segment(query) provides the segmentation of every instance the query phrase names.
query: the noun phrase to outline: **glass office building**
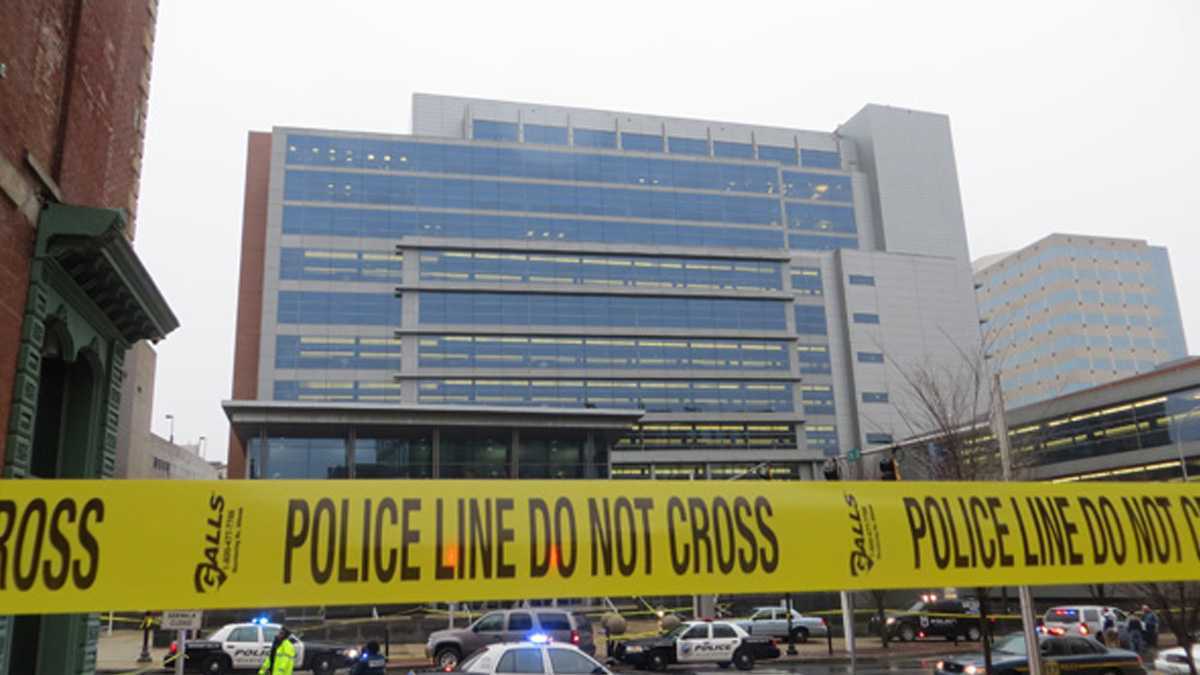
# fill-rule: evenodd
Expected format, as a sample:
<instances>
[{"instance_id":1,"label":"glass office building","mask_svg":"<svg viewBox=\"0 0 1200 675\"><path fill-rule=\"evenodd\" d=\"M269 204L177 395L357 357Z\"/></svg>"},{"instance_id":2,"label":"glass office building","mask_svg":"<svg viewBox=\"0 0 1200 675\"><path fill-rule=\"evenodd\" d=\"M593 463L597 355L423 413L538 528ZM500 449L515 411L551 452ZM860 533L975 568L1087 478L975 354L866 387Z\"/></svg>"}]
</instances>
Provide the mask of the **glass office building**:
<instances>
[{"instance_id":1,"label":"glass office building","mask_svg":"<svg viewBox=\"0 0 1200 675\"><path fill-rule=\"evenodd\" d=\"M1145 372L1188 354L1167 249L1138 240L1055 234L1013 253L987 257L977 262L975 275L980 309L994 362L1000 370L1006 398L1011 405L1024 405Z\"/></svg>"},{"instance_id":2,"label":"glass office building","mask_svg":"<svg viewBox=\"0 0 1200 675\"><path fill-rule=\"evenodd\" d=\"M624 411L629 431L603 452L604 476L657 478L730 477L761 466L777 477L809 477L822 458L893 434L896 392L888 394L888 360L925 358L943 351L938 335L975 340L977 326L948 123L944 116L870 105L835 132L818 132L419 94L414 97L413 135L397 135L287 128L251 135L233 402L410 409ZM334 476L354 461L343 449L321 450L300 430L267 461L277 468L296 456L288 475ZM264 438L235 422L230 474L254 476ZM416 466L447 466L448 440L428 450L407 450ZM914 325L921 288L944 300ZM495 453L519 457L523 440L510 439ZM488 477L518 477L512 460ZM308 467L314 452L340 457ZM324 429L336 439L353 435Z\"/></svg>"}]
</instances>

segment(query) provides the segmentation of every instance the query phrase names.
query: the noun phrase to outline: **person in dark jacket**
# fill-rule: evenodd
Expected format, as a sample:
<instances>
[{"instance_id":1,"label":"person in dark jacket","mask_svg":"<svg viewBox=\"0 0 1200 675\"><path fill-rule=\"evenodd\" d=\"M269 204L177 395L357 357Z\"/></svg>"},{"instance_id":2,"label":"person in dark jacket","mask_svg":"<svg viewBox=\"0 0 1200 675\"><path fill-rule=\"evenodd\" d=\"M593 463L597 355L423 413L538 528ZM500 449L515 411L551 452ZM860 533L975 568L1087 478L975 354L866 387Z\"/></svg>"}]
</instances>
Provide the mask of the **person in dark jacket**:
<instances>
[{"instance_id":1,"label":"person in dark jacket","mask_svg":"<svg viewBox=\"0 0 1200 675\"><path fill-rule=\"evenodd\" d=\"M354 666L351 671L350 675L385 675L386 671L386 657L380 653L380 644L376 641L369 641L364 647Z\"/></svg>"},{"instance_id":2,"label":"person in dark jacket","mask_svg":"<svg viewBox=\"0 0 1200 675\"><path fill-rule=\"evenodd\" d=\"M1147 646L1153 648L1157 648L1158 644L1159 621L1157 616L1148 605L1143 605L1141 620L1143 628L1144 641Z\"/></svg>"}]
</instances>

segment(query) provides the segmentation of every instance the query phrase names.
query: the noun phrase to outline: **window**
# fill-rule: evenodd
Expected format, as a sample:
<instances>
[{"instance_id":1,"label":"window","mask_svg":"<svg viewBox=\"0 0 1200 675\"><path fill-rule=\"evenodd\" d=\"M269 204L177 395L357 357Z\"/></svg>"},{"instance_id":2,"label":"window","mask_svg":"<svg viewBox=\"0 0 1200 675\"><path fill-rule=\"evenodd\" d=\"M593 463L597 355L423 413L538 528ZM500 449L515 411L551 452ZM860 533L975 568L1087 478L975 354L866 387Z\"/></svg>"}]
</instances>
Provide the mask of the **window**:
<instances>
[{"instance_id":1,"label":"window","mask_svg":"<svg viewBox=\"0 0 1200 675\"><path fill-rule=\"evenodd\" d=\"M712 625L712 638L736 638L737 634L733 628L730 625L722 623L717 623Z\"/></svg>"},{"instance_id":2,"label":"window","mask_svg":"<svg viewBox=\"0 0 1200 675\"><path fill-rule=\"evenodd\" d=\"M874 352L857 352L857 360L861 363L884 363L884 356L882 353Z\"/></svg>"},{"instance_id":3,"label":"window","mask_svg":"<svg viewBox=\"0 0 1200 675\"><path fill-rule=\"evenodd\" d=\"M759 159L765 160L776 161L785 164L794 165L798 164L798 158L796 148L792 148L775 146L759 145L758 147Z\"/></svg>"},{"instance_id":4,"label":"window","mask_svg":"<svg viewBox=\"0 0 1200 675\"><path fill-rule=\"evenodd\" d=\"M1105 651L1097 641L1074 637L1067 638L1069 652L1073 655L1090 655L1104 652Z\"/></svg>"},{"instance_id":5,"label":"window","mask_svg":"<svg viewBox=\"0 0 1200 675\"><path fill-rule=\"evenodd\" d=\"M806 334L827 335L827 324L825 316L825 307L818 305L795 305L795 314L796 332L800 334Z\"/></svg>"},{"instance_id":6,"label":"window","mask_svg":"<svg viewBox=\"0 0 1200 675\"><path fill-rule=\"evenodd\" d=\"M800 152L801 165L805 167L832 169L841 169L841 161L840 154L836 151L827 151L807 149L802 148Z\"/></svg>"},{"instance_id":7,"label":"window","mask_svg":"<svg viewBox=\"0 0 1200 675\"><path fill-rule=\"evenodd\" d=\"M510 141L517 142L517 124L513 123L485 120L474 120L473 125L473 138L477 140Z\"/></svg>"},{"instance_id":8,"label":"window","mask_svg":"<svg viewBox=\"0 0 1200 675\"><path fill-rule=\"evenodd\" d=\"M152 460L153 469L168 474L170 473L171 466L170 462L157 457L153 457Z\"/></svg>"},{"instance_id":9,"label":"window","mask_svg":"<svg viewBox=\"0 0 1200 675\"><path fill-rule=\"evenodd\" d=\"M496 673L544 673L544 667L542 651L536 648L518 648L509 650L500 660L497 666Z\"/></svg>"},{"instance_id":10,"label":"window","mask_svg":"<svg viewBox=\"0 0 1200 675\"><path fill-rule=\"evenodd\" d=\"M831 374L831 362L827 347L822 345L802 345L797 345L797 356L802 374Z\"/></svg>"},{"instance_id":11,"label":"window","mask_svg":"<svg viewBox=\"0 0 1200 675\"><path fill-rule=\"evenodd\" d=\"M526 631L532 629L532 619L530 615L526 613L514 613L509 615L508 620L508 631Z\"/></svg>"},{"instance_id":12,"label":"window","mask_svg":"<svg viewBox=\"0 0 1200 675\"><path fill-rule=\"evenodd\" d=\"M848 277L848 282L852 285L875 286L875 280L873 276L867 275L862 275L850 274Z\"/></svg>"},{"instance_id":13,"label":"window","mask_svg":"<svg viewBox=\"0 0 1200 675\"><path fill-rule=\"evenodd\" d=\"M693 627L683 634L680 639L707 639L709 636L709 626L706 624L700 624Z\"/></svg>"},{"instance_id":14,"label":"window","mask_svg":"<svg viewBox=\"0 0 1200 675\"><path fill-rule=\"evenodd\" d=\"M783 171L784 195L796 199L853 203L853 198L851 180L847 175Z\"/></svg>"},{"instance_id":15,"label":"window","mask_svg":"<svg viewBox=\"0 0 1200 675\"><path fill-rule=\"evenodd\" d=\"M622 144L622 149L627 150L649 152L663 152L663 137L658 134L646 134L626 132L622 132L621 136Z\"/></svg>"},{"instance_id":16,"label":"window","mask_svg":"<svg viewBox=\"0 0 1200 675\"><path fill-rule=\"evenodd\" d=\"M590 675L599 667L597 663L588 658L580 652L561 648L550 648L548 652L553 672L557 675Z\"/></svg>"},{"instance_id":17,"label":"window","mask_svg":"<svg viewBox=\"0 0 1200 675\"><path fill-rule=\"evenodd\" d=\"M272 642L279 631L279 628L274 626L262 626L262 639L267 642Z\"/></svg>"},{"instance_id":18,"label":"window","mask_svg":"<svg viewBox=\"0 0 1200 675\"><path fill-rule=\"evenodd\" d=\"M879 315L874 313L853 313L853 319L854 323L865 324L879 324L880 320Z\"/></svg>"},{"instance_id":19,"label":"window","mask_svg":"<svg viewBox=\"0 0 1200 675\"><path fill-rule=\"evenodd\" d=\"M537 613L538 622L542 630L549 631L570 631L571 627L570 622L566 614L562 613Z\"/></svg>"},{"instance_id":20,"label":"window","mask_svg":"<svg viewBox=\"0 0 1200 675\"><path fill-rule=\"evenodd\" d=\"M1099 622L1100 620L1099 610L1095 609L1084 609L1084 620L1088 622Z\"/></svg>"},{"instance_id":21,"label":"window","mask_svg":"<svg viewBox=\"0 0 1200 675\"><path fill-rule=\"evenodd\" d=\"M857 234L855 212L852 206L846 205L816 204L805 202L789 201L785 203L786 221L790 229L846 234Z\"/></svg>"},{"instance_id":22,"label":"window","mask_svg":"<svg viewBox=\"0 0 1200 675\"><path fill-rule=\"evenodd\" d=\"M668 137L668 143L669 151L674 154L705 155L709 155L708 142L704 139L699 139L676 137Z\"/></svg>"},{"instance_id":23,"label":"window","mask_svg":"<svg viewBox=\"0 0 1200 675\"><path fill-rule=\"evenodd\" d=\"M567 129L564 127L548 126L531 124L524 124L524 143L551 145L567 145Z\"/></svg>"},{"instance_id":24,"label":"window","mask_svg":"<svg viewBox=\"0 0 1200 675\"><path fill-rule=\"evenodd\" d=\"M868 444L889 444L893 443L893 437L890 433L870 432L866 434L866 440Z\"/></svg>"},{"instance_id":25,"label":"window","mask_svg":"<svg viewBox=\"0 0 1200 675\"><path fill-rule=\"evenodd\" d=\"M585 147L608 148L616 148L616 133L612 131L585 129L576 128L573 132L575 146Z\"/></svg>"},{"instance_id":26,"label":"window","mask_svg":"<svg viewBox=\"0 0 1200 675\"><path fill-rule=\"evenodd\" d=\"M750 159L754 159L754 148L752 144L748 143L743 143L723 141L713 141L714 155L718 157L728 157Z\"/></svg>"},{"instance_id":27,"label":"window","mask_svg":"<svg viewBox=\"0 0 1200 675\"><path fill-rule=\"evenodd\" d=\"M259 637L258 628L253 626L243 626L232 629L227 639L228 642L258 642Z\"/></svg>"},{"instance_id":28,"label":"window","mask_svg":"<svg viewBox=\"0 0 1200 675\"><path fill-rule=\"evenodd\" d=\"M815 234L788 234L787 238L789 248L795 250L814 250L819 251L845 249L858 249L858 241L856 237L850 237Z\"/></svg>"},{"instance_id":29,"label":"window","mask_svg":"<svg viewBox=\"0 0 1200 675\"><path fill-rule=\"evenodd\" d=\"M474 632L498 632L503 631L505 617L503 613L491 613L483 617L477 622L473 628Z\"/></svg>"},{"instance_id":30,"label":"window","mask_svg":"<svg viewBox=\"0 0 1200 675\"><path fill-rule=\"evenodd\" d=\"M889 398L888 393L884 392L863 392L861 396L864 403L889 403Z\"/></svg>"}]
</instances>

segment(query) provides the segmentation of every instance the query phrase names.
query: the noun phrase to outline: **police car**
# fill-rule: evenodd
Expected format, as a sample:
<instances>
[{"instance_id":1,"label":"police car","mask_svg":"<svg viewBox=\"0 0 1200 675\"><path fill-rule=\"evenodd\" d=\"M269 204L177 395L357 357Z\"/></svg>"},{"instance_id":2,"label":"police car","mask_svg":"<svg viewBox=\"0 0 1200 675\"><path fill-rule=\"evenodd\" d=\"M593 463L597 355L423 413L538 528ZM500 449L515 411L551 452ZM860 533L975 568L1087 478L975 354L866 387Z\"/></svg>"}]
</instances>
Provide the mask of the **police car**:
<instances>
[{"instance_id":1,"label":"police car","mask_svg":"<svg viewBox=\"0 0 1200 675\"><path fill-rule=\"evenodd\" d=\"M250 622L227 624L214 632L205 640L186 640L183 650L185 671L204 673L208 675L222 675L244 670L257 671L264 661L282 625L259 620ZM297 670L310 670L316 675L331 675L336 669L350 667L359 655L356 648L301 640L293 635L291 639L295 647ZM173 643L163 665L174 667L174 659L180 647Z\"/></svg>"},{"instance_id":2,"label":"police car","mask_svg":"<svg viewBox=\"0 0 1200 675\"><path fill-rule=\"evenodd\" d=\"M613 658L638 668L653 670L663 670L672 664L714 663L723 668L733 665L742 670L751 670L757 660L778 658L780 653L775 641L768 638L751 636L742 628L730 621L687 621L664 635L621 642L613 650Z\"/></svg>"},{"instance_id":3,"label":"police car","mask_svg":"<svg viewBox=\"0 0 1200 675\"><path fill-rule=\"evenodd\" d=\"M527 641L491 644L476 651L457 668L459 672L492 675L496 673L543 673L547 675L613 675L610 671L573 644L553 641L546 634L532 634Z\"/></svg>"}]
</instances>

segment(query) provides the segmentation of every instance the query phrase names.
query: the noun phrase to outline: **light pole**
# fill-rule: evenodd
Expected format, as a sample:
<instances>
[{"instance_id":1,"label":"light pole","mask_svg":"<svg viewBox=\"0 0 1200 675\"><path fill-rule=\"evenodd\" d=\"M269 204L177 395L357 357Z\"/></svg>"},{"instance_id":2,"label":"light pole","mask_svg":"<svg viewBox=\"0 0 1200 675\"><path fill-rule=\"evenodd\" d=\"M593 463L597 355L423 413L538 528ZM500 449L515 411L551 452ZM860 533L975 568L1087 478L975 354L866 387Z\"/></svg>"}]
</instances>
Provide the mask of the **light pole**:
<instances>
[{"instance_id":1,"label":"light pole","mask_svg":"<svg viewBox=\"0 0 1200 675\"><path fill-rule=\"evenodd\" d=\"M204 455L204 450L206 442L206 435L200 435L198 441L198 453L203 459Z\"/></svg>"},{"instance_id":2,"label":"light pole","mask_svg":"<svg viewBox=\"0 0 1200 675\"><path fill-rule=\"evenodd\" d=\"M173 414L165 414L165 417L169 422L169 442L174 443L174 430L175 418Z\"/></svg>"}]
</instances>

